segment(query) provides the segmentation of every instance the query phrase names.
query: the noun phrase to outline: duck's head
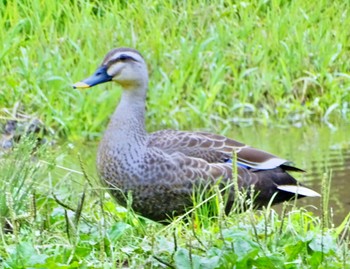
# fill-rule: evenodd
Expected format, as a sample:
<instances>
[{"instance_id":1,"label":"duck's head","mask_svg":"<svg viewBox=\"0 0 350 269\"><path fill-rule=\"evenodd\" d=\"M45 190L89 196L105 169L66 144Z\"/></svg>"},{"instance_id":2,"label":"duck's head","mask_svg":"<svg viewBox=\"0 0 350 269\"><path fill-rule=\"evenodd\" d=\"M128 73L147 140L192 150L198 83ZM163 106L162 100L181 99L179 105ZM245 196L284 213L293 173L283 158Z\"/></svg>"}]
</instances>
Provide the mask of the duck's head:
<instances>
[{"instance_id":1,"label":"duck's head","mask_svg":"<svg viewBox=\"0 0 350 269\"><path fill-rule=\"evenodd\" d=\"M88 88L105 82L114 81L121 85L125 89L146 88L148 81L148 75L147 66L142 56L137 50L129 48L118 48L110 51L105 57L101 65L97 69L93 75L73 85L74 88Z\"/></svg>"}]
</instances>

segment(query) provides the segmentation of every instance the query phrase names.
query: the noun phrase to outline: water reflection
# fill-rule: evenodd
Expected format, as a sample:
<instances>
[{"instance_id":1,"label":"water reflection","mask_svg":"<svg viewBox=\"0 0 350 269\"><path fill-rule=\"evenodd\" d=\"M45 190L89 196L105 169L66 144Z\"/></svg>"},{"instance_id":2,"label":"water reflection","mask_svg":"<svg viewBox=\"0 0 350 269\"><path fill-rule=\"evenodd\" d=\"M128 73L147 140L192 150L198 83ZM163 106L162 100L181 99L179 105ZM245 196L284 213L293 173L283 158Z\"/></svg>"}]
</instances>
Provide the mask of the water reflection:
<instances>
[{"instance_id":1,"label":"water reflection","mask_svg":"<svg viewBox=\"0 0 350 269\"><path fill-rule=\"evenodd\" d=\"M331 180L331 187L329 201L329 205L333 215L333 219L336 224L340 224L344 218L350 211L349 179L350 171L350 149L344 149L338 150L330 149L329 155L324 159L324 163L320 163L312 162L311 167L310 173L307 174L306 177L312 184L317 189L321 190L322 186L321 187L322 178L325 178L327 180ZM307 199L304 203L309 201L311 199Z\"/></svg>"},{"instance_id":2,"label":"water reflection","mask_svg":"<svg viewBox=\"0 0 350 269\"><path fill-rule=\"evenodd\" d=\"M253 146L272 152L280 157L288 159L294 162L296 166L306 170L307 172L303 174L294 174L296 178L309 187L321 193L322 187L322 180L331 180L331 184L329 203L329 208L332 213L332 219L336 225L340 224L350 211L349 179L350 175L350 126L345 126L333 131L326 127L313 126L309 127L285 129L281 128L249 128L239 129L235 137ZM304 206L310 205L310 209L320 216L321 212L321 199L315 198L304 198L297 203ZM280 210L282 206L277 206L275 209Z\"/></svg>"}]
</instances>

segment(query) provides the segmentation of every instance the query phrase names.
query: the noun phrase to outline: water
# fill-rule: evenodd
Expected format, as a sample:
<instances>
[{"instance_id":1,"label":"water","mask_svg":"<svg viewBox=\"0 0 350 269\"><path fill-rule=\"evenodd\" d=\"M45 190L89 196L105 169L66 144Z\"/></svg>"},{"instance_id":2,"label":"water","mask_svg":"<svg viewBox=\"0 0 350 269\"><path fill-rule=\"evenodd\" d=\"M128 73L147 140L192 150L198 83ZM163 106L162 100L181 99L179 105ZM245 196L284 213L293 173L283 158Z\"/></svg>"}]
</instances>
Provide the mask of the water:
<instances>
[{"instance_id":1,"label":"water","mask_svg":"<svg viewBox=\"0 0 350 269\"><path fill-rule=\"evenodd\" d=\"M260 127L254 128L241 128L236 130L233 137L237 140L241 140L250 145L270 152L278 156L292 161L298 167L306 171L306 173L296 173L292 174L301 182L321 194L322 188L322 180L331 180L330 184L331 188L330 190L329 207L334 224L339 225L350 212L350 134L350 126L346 126L340 127L336 130L332 130L327 127L313 126L299 128L264 128ZM300 200L298 204L306 206L317 215L321 214L321 198L305 198ZM276 206L277 210L282 207Z\"/></svg>"},{"instance_id":2,"label":"water","mask_svg":"<svg viewBox=\"0 0 350 269\"><path fill-rule=\"evenodd\" d=\"M293 161L296 167L304 169L307 173L297 173L293 174L298 180L308 187L320 193L322 188L322 179L331 180L331 185L329 207L332 214L333 222L338 226L350 211L350 126L339 127L336 131L332 130L327 127L311 126L300 128L256 127L251 127L239 128L232 126L232 132L225 135L254 147L259 148L272 153L280 157ZM94 174L94 162L96 150L96 145L83 146L83 150L79 150L84 157L84 161L92 169L91 173ZM304 198L299 201L298 204L306 207L317 215L321 214L321 198ZM276 210L280 210L281 206L275 206ZM208 131L215 132L215 130L206 130Z\"/></svg>"}]
</instances>

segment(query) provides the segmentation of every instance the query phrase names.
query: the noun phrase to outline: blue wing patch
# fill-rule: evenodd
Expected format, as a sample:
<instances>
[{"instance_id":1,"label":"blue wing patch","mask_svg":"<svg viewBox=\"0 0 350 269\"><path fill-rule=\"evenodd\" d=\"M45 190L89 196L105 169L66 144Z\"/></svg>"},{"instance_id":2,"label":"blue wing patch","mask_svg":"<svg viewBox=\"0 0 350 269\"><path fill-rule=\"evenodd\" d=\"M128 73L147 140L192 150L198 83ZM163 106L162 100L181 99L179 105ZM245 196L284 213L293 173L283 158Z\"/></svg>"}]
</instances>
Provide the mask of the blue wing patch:
<instances>
[{"instance_id":1,"label":"blue wing patch","mask_svg":"<svg viewBox=\"0 0 350 269\"><path fill-rule=\"evenodd\" d=\"M237 163L237 166L248 169L251 169L251 167L247 165L241 163ZM224 163L232 163L232 159L228 159L224 161L226 162Z\"/></svg>"}]
</instances>

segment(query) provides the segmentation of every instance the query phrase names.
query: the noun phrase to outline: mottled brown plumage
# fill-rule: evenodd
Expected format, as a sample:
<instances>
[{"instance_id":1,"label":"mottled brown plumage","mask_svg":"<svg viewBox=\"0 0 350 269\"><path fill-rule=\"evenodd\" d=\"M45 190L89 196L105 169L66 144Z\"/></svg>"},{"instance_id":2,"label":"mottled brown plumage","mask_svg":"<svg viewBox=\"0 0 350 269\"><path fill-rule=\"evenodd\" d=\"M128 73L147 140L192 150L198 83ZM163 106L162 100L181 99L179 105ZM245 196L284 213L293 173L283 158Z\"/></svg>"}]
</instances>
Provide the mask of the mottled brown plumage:
<instances>
[{"instance_id":1,"label":"mottled brown plumage","mask_svg":"<svg viewBox=\"0 0 350 269\"><path fill-rule=\"evenodd\" d=\"M220 180L221 186L232 182L232 156L235 155L237 160L238 186L242 189L249 190L254 187L255 193L259 193L254 202L259 206L266 205L277 191L273 204L291 199L298 191L298 197L309 196L319 196L316 192L298 185L297 181L285 171L303 171L289 165L288 161L220 135L202 132L189 132L170 130L164 130L149 134L145 130L145 101L148 84L148 77L146 64L140 53L134 49L120 48L109 52L93 76L75 84L75 88L85 88L109 81L114 81L123 87L122 96L118 106L112 117L99 147L97 161L97 167L101 178L108 186L111 193L121 205L125 205L127 193L132 192L132 206L134 210L144 216L157 221L161 221L184 212L186 207L191 206L191 197L194 189L205 186L211 186ZM228 205L232 204L234 197L233 186L230 191Z\"/></svg>"}]
</instances>

